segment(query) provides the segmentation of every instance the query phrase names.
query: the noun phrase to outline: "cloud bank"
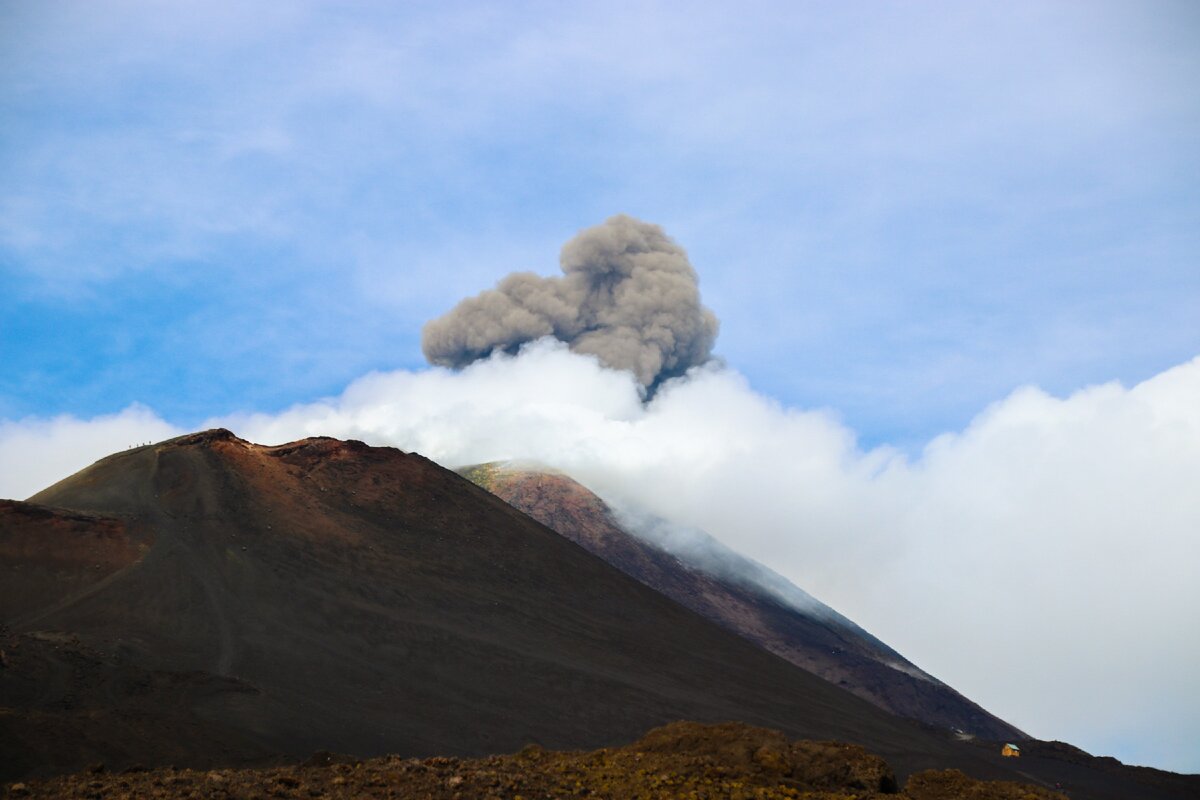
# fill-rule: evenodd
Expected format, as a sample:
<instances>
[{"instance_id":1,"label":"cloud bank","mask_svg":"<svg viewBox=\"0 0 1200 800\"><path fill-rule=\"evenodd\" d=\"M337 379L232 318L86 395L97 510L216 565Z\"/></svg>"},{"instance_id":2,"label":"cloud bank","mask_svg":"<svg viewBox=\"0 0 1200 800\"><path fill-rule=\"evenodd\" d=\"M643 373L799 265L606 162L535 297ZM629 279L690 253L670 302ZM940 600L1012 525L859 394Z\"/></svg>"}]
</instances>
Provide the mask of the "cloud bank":
<instances>
[{"instance_id":1,"label":"cloud bank","mask_svg":"<svg viewBox=\"0 0 1200 800\"><path fill-rule=\"evenodd\" d=\"M515 357L500 353L462 368L374 373L354 382L340 396L285 411L212 420L256 442L275 443L320 433L419 451L448 466L502 459L532 459L563 469L611 501L709 532L728 545L776 569L938 677L1035 736L1069 740L1092 751L1181 770L1200 771L1200 696L1194 691L1200 656L1194 621L1200 605L1200 500L1200 357L1130 388L1111 382L1058 398L1032 387L1020 389L980 413L965 430L935 438L915 460L889 448L859 449L854 434L829 413L790 409L754 391L737 372L711 363L665 383L647 404L633 376L547 337L524 347ZM113 418L8 423L0 428L0 495L21 495L91 460L91 452L177 432L145 409L132 409Z\"/></svg>"},{"instance_id":2,"label":"cloud bank","mask_svg":"<svg viewBox=\"0 0 1200 800\"><path fill-rule=\"evenodd\" d=\"M619 214L600 225L584 230L563 246L560 261L564 276L544 278L526 271L509 275L494 289L464 300L446 315L425 324L421 344L429 363L458 369L496 352L515 353L521 345L548 335L568 344L573 352L596 355L604 366L631 371L642 386L652 390L667 378L676 377L709 359L719 324L714 314L700 303L698 278L682 247L666 236L661 227Z\"/></svg>"},{"instance_id":3,"label":"cloud bank","mask_svg":"<svg viewBox=\"0 0 1200 800\"><path fill-rule=\"evenodd\" d=\"M104 457L117 451L179 435L186 432L166 422L151 410L141 405L132 405L119 413L86 419L65 415L42 419L0 420L0 498L24 499Z\"/></svg>"}]
</instances>

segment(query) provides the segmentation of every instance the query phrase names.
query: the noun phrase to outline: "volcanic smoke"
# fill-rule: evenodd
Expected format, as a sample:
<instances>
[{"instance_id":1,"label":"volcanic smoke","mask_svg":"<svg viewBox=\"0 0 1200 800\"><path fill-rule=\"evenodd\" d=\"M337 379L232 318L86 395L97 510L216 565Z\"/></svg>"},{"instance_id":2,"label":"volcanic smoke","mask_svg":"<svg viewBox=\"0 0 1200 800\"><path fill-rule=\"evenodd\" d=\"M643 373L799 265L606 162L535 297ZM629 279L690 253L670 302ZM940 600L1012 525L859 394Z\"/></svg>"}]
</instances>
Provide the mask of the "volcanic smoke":
<instances>
[{"instance_id":1,"label":"volcanic smoke","mask_svg":"<svg viewBox=\"0 0 1200 800\"><path fill-rule=\"evenodd\" d=\"M515 354L522 344L550 335L562 341L574 352L595 355L604 366L632 372L649 394L663 382L709 360L719 324L715 314L701 304L697 276L683 248L666 235L662 227L619 214L600 225L583 230L563 246L560 257L563 277L544 277L528 272L513 273L502 279L496 288L462 301L448 313L424 325L421 348L430 363L458 369L498 351Z\"/></svg>"}]
</instances>

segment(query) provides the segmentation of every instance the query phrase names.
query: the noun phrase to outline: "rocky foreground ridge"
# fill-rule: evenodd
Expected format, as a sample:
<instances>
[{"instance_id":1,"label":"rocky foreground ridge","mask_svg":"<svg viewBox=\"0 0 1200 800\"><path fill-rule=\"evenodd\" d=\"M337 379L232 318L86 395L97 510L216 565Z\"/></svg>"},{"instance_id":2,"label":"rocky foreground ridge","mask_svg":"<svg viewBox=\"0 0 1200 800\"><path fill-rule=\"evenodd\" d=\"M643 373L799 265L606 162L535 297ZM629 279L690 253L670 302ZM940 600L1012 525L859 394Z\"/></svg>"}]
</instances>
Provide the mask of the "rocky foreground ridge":
<instances>
[{"instance_id":1,"label":"rocky foreground ridge","mask_svg":"<svg viewBox=\"0 0 1200 800\"><path fill-rule=\"evenodd\" d=\"M1066 794L1012 782L974 780L955 770L930 770L911 775L899 793L895 774L886 761L860 747L834 742L790 741L780 732L733 723L707 725L680 721L651 731L633 745L585 752L552 752L532 745L515 754L474 759L445 758L407 759L393 756L362 761L320 753L301 766L260 769L186 770L165 769L108 774L98 764L92 772L7 786L8 797L53 798L427 798L433 800L468 798L690 798L852 800L883 797L919 800L1059 800Z\"/></svg>"}]
</instances>

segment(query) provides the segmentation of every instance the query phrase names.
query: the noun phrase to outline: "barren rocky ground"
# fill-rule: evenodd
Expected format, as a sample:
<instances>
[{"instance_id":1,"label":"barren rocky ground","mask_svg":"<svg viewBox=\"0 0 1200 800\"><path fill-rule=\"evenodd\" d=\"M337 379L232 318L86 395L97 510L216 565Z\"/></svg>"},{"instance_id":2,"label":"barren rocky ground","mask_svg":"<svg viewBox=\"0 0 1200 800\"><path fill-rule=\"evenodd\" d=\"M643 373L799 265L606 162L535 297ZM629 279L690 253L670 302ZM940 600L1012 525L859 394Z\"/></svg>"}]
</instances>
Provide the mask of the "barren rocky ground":
<instances>
[{"instance_id":1,"label":"barren rocky ground","mask_svg":"<svg viewBox=\"0 0 1200 800\"><path fill-rule=\"evenodd\" d=\"M884 760L857 746L828 742L790 741L779 732L732 723L711 725L684 722L658 728L630 746L586 752L551 752L531 745L516 754L475 759L385 757L361 761L322 754L299 766L264 769L184 770L164 769L107 774L98 765L93 772L7 786L8 797L61 798L422 798L437 800L476 798L647 798L691 798L844 800L889 797L917 800L1052 800L1066 795L1018 783L976 781L954 770L920 772L909 778L902 793L897 793L895 774Z\"/></svg>"}]
</instances>

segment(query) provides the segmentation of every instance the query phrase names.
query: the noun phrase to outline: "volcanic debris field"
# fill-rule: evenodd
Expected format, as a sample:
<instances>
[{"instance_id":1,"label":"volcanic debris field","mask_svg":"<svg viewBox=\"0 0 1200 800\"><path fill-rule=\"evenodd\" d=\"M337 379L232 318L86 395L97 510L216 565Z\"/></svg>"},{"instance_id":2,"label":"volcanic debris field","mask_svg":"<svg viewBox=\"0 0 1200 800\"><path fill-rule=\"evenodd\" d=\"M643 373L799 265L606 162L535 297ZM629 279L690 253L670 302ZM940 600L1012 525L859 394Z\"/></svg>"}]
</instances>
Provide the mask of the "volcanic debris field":
<instances>
[{"instance_id":1,"label":"volcanic debris field","mask_svg":"<svg viewBox=\"0 0 1200 800\"><path fill-rule=\"evenodd\" d=\"M1052 800L1066 795L1018 783L976 781L955 770L927 771L911 776L899 795L893 771L884 760L856 746L832 742L790 741L779 732L733 723L706 725L682 722L656 729L629 746L585 752L551 752L532 745L513 755L468 759L438 757L411 760L393 756L362 761L326 753L316 754L301 766L260 769L182 770L164 769L107 774L99 764L89 773L9 786L9 797L66 798L400 798L443 800L466 798L647 798L691 798L844 800L889 797L917 800Z\"/></svg>"}]
</instances>

